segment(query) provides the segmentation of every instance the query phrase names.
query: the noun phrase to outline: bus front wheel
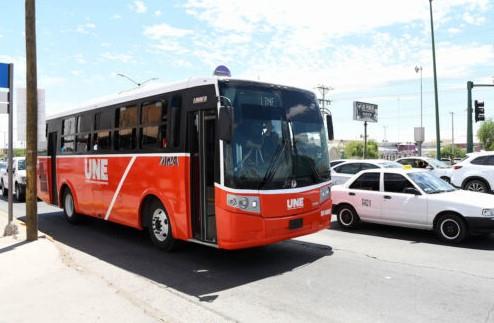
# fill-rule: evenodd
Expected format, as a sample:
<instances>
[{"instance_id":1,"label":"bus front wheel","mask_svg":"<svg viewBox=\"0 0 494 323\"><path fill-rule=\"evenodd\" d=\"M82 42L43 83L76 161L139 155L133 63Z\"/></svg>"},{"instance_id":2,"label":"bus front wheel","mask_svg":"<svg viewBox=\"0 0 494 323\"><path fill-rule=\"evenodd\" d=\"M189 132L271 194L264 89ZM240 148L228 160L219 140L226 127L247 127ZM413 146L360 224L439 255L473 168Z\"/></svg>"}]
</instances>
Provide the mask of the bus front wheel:
<instances>
[{"instance_id":1,"label":"bus front wheel","mask_svg":"<svg viewBox=\"0 0 494 323\"><path fill-rule=\"evenodd\" d=\"M73 224L77 224L80 220L80 215L78 215L75 211L75 206L73 196L70 190L65 188L62 201L63 205L62 204L63 208L64 216L69 223Z\"/></svg>"},{"instance_id":2,"label":"bus front wheel","mask_svg":"<svg viewBox=\"0 0 494 323\"><path fill-rule=\"evenodd\" d=\"M154 199L149 202L149 203L146 209L146 214L147 226L149 233L151 239L154 245L163 250L167 251L171 251L175 248L176 241L173 236L172 229L168 214L162 204L158 200Z\"/></svg>"}]
</instances>

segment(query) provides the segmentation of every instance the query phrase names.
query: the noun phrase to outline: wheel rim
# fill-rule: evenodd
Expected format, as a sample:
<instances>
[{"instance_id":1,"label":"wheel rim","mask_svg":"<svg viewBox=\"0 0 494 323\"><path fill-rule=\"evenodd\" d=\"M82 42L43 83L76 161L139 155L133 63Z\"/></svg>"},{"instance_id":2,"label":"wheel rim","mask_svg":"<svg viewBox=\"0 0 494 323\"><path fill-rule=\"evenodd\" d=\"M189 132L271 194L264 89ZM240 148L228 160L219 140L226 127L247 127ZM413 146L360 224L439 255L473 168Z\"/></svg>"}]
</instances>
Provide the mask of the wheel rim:
<instances>
[{"instance_id":1,"label":"wheel rim","mask_svg":"<svg viewBox=\"0 0 494 323\"><path fill-rule=\"evenodd\" d=\"M353 222L353 212L348 209L343 209L340 213L340 221L343 225L348 226Z\"/></svg>"},{"instance_id":2,"label":"wheel rim","mask_svg":"<svg viewBox=\"0 0 494 323\"><path fill-rule=\"evenodd\" d=\"M470 191L481 192L485 192L485 187L482 183L478 182L473 182L469 184L467 188Z\"/></svg>"},{"instance_id":3,"label":"wheel rim","mask_svg":"<svg viewBox=\"0 0 494 323\"><path fill-rule=\"evenodd\" d=\"M458 222L454 220L450 219L447 219L442 222L440 227L441 233L446 239L452 240L457 239L461 232L461 228Z\"/></svg>"},{"instance_id":4,"label":"wheel rim","mask_svg":"<svg viewBox=\"0 0 494 323\"><path fill-rule=\"evenodd\" d=\"M65 205L65 211L68 217L70 218L72 217L74 213L74 209L73 200L71 194L69 194L71 193L67 194L66 193L64 207Z\"/></svg>"},{"instance_id":5,"label":"wheel rim","mask_svg":"<svg viewBox=\"0 0 494 323\"><path fill-rule=\"evenodd\" d=\"M169 221L167 216L164 210L160 208L159 208L154 211L154 212L152 216L152 227L155 238L161 242L165 241L168 236L169 232Z\"/></svg>"}]
</instances>

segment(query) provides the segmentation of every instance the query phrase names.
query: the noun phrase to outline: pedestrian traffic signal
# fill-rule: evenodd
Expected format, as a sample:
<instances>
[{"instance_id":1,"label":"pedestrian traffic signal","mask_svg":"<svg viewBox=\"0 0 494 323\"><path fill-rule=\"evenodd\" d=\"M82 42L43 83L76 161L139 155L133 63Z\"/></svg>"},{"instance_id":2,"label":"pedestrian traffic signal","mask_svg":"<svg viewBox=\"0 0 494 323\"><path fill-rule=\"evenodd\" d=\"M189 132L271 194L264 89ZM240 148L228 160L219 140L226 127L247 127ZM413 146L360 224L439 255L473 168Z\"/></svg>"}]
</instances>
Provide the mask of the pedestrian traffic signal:
<instances>
[{"instance_id":1,"label":"pedestrian traffic signal","mask_svg":"<svg viewBox=\"0 0 494 323\"><path fill-rule=\"evenodd\" d=\"M482 121L486 120L485 119L485 115L484 102L482 101L475 100L475 122Z\"/></svg>"}]
</instances>

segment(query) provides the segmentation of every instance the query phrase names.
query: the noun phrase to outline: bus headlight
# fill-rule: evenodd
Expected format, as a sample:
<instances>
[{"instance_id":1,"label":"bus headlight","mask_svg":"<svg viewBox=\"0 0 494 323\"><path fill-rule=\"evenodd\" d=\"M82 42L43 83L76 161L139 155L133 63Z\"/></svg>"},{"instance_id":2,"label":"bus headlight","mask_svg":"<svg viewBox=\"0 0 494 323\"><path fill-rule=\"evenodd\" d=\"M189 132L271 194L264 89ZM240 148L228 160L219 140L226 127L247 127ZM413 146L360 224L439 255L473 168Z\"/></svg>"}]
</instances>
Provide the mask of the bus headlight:
<instances>
[{"instance_id":1,"label":"bus headlight","mask_svg":"<svg viewBox=\"0 0 494 323\"><path fill-rule=\"evenodd\" d=\"M231 207L243 210L249 212L260 213L260 202L259 197L255 196L243 196L231 194L227 194L227 205Z\"/></svg>"},{"instance_id":2,"label":"bus headlight","mask_svg":"<svg viewBox=\"0 0 494 323\"><path fill-rule=\"evenodd\" d=\"M331 195L331 191L330 186L325 186L320 188L320 203L322 203L329 199Z\"/></svg>"},{"instance_id":3,"label":"bus headlight","mask_svg":"<svg viewBox=\"0 0 494 323\"><path fill-rule=\"evenodd\" d=\"M483 209L482 212L482 216L493 217L494 217L494 209Z\"/></svg>"}]
</instances>

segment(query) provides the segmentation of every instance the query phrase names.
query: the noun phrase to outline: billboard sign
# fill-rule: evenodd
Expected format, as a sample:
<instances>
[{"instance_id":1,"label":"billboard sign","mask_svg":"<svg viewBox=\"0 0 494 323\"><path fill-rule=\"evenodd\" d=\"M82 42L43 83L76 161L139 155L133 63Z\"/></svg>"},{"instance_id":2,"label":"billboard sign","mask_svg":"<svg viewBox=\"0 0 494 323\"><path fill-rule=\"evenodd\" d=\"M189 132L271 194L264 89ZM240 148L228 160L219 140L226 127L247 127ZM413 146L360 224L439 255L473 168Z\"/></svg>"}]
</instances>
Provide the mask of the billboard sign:
<instances>
[{"instance_id":1,"label":"billboard sign","mask_svg":"<svg viewBox=\"0 0 494 323\"><path fill-rule=\"evenodd\" d=\"M372 122L378 122L378 105L374 104L356 101L354 101L353 104L353 120L359 121Z\"/></svg>"},{"instance_id":2,"label":"billboard sign","mask_svg":"<svg viewBox=\"0 0 494 323\"><path fill-rule=\"evenodd\" d=\"M9 64L1 63L0 64L0 88L9 88Z\"/></svg>"}]
</instances>

